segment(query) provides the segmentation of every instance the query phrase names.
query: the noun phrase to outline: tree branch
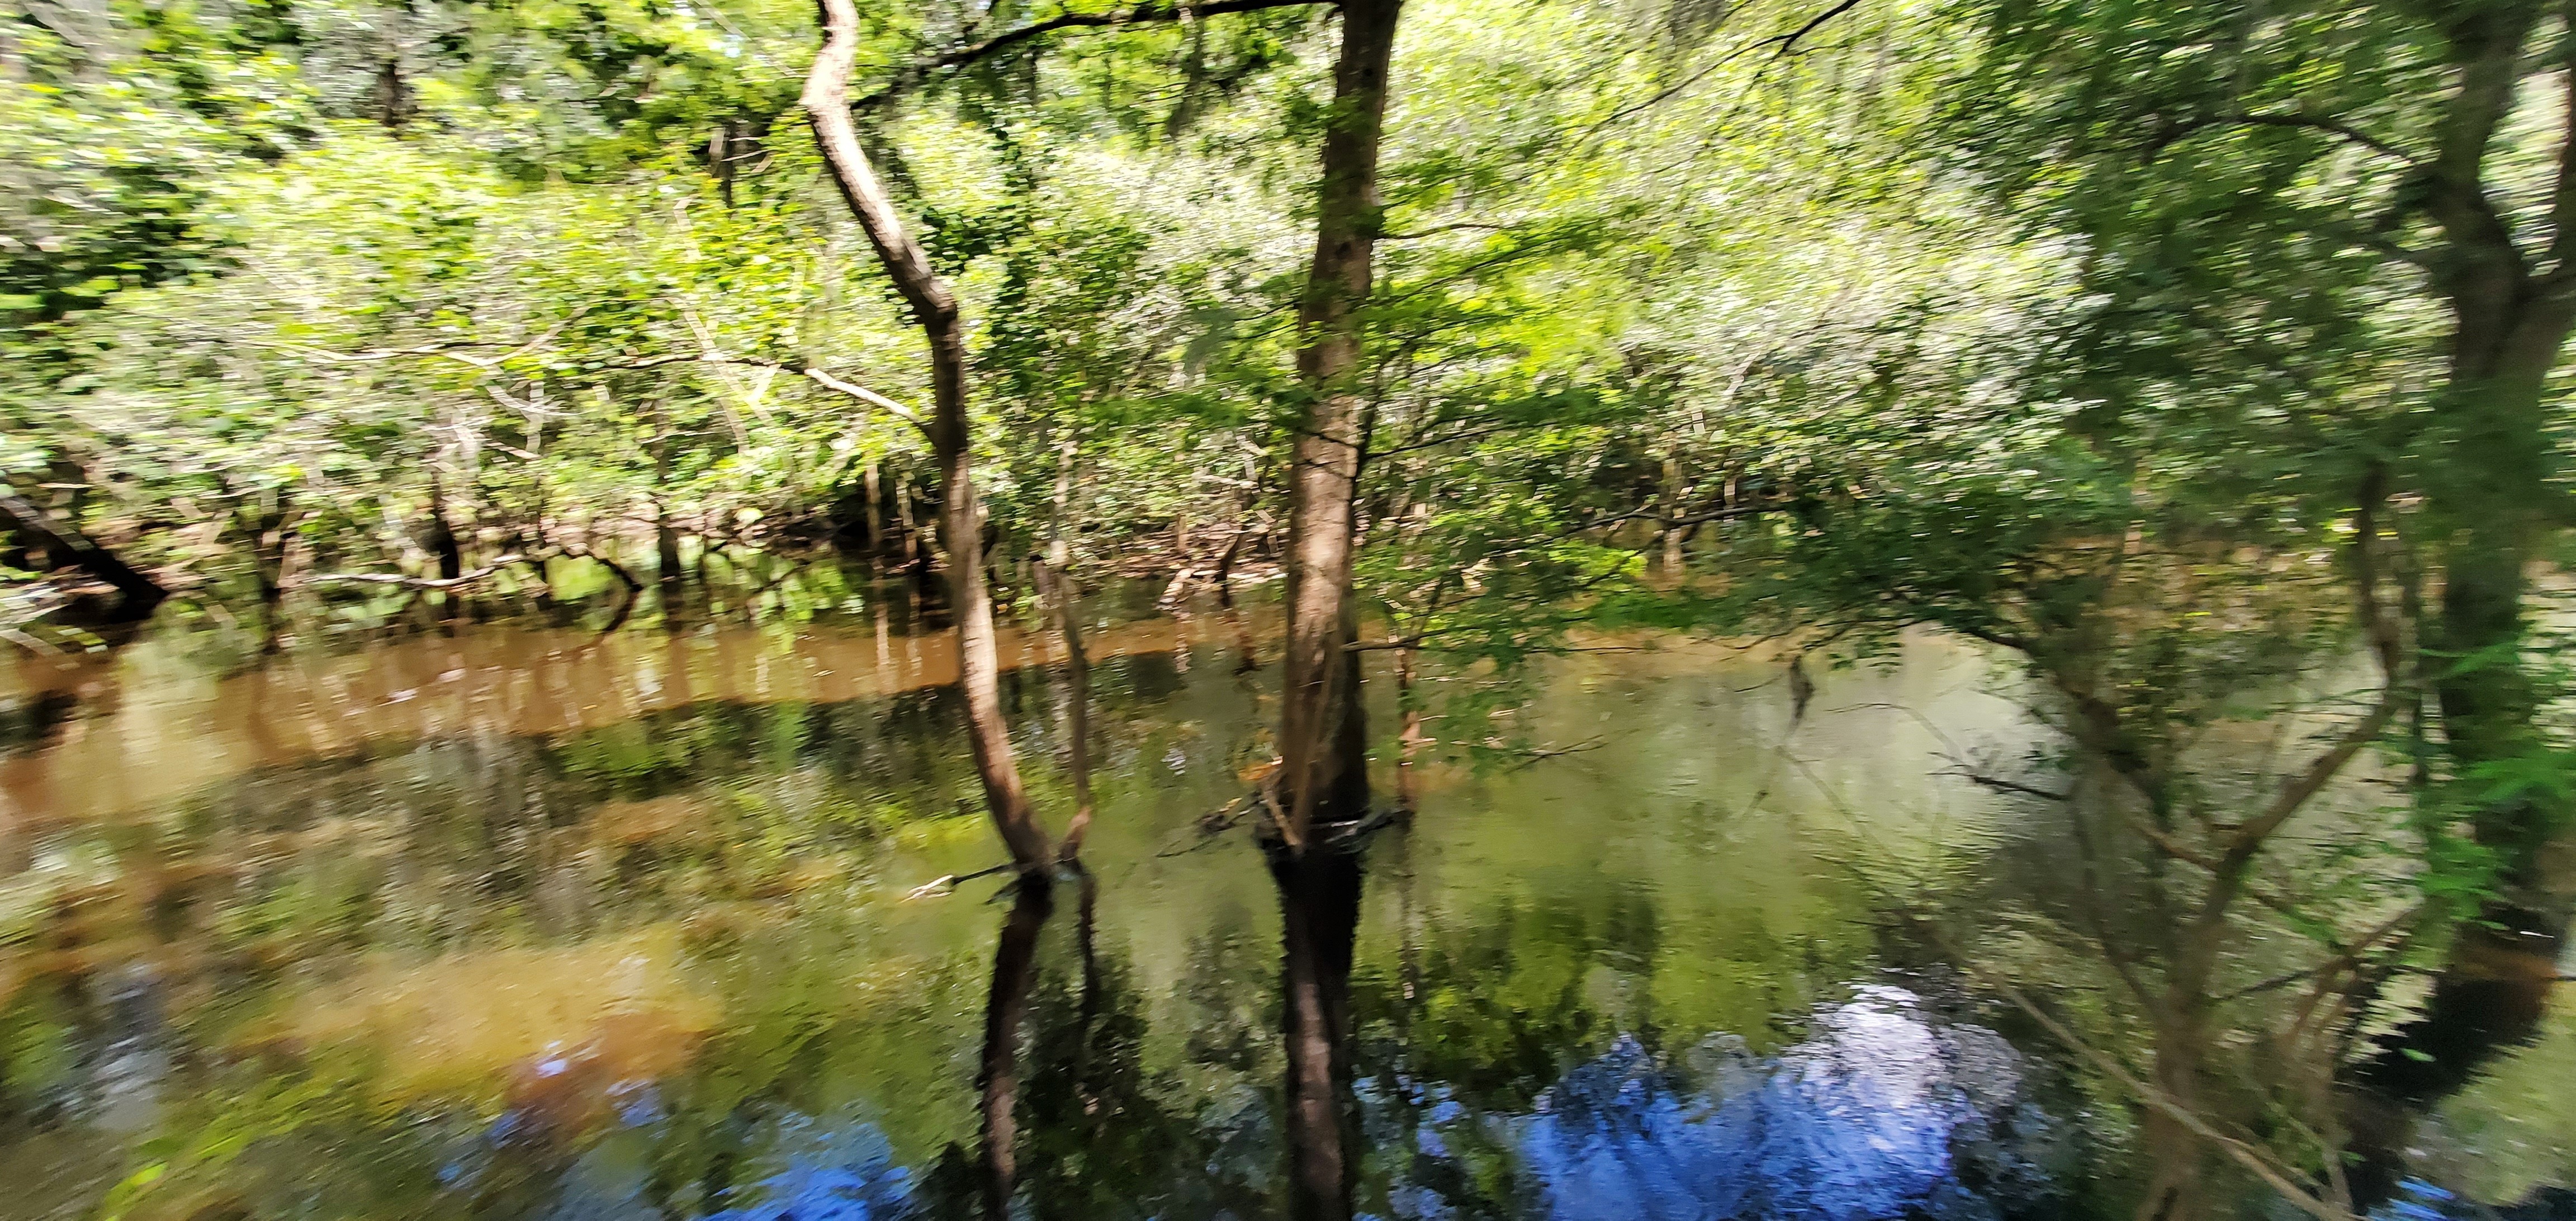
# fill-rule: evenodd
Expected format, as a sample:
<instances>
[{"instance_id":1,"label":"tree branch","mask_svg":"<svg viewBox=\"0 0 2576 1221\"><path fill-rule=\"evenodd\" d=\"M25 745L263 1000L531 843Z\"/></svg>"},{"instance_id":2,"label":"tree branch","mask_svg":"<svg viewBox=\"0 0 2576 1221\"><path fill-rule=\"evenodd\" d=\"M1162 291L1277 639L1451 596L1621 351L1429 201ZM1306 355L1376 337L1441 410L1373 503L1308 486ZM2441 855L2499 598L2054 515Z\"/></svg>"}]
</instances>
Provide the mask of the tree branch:
<instances>
[{"instance_id":1,"label":"tree branch","mask_svg":"<svg viewBox=\"0 0 2576 1221\"><path fill-rule=\"evenodd\" d=\"M2207 116L2168 128L2154 143L2152 153L2159 153L2166 147L2199 132L2232 126L2251 126L2305 129L2335 135L2349 142L2412 167L2421 164L2416 158L2396 146L2338 120L2320 116L2293 114L2236 113Z\"/></svg>"},{"instance_id":2,"label":"tree branch","mask_svg":"<svg viewBox=\"0 0 2576 1221\"><path fill-rule=\"evenodd\" d=\"M2119 1061L2084 1041L2013 986L1985 970L1963 955L1926 921L1908 915L1907 920L1924 933L1960 970L1997 992L2041 1026L2051 1036L2129 1090L2150 1109L2163 1113L2194 1135L2214 1145L2301 1210L2323 1221L2356 1221L2351 1213L2327 1202L2297 1184L2291 1173L2253 1146L2220 1131L2204 1117L2128 1071Z\"/></svg>"},{"instance_id":3,"label":"tree branch","mask_svg":"<svg viewBox=\"0 0 2576 1221\"><path fill-rule=\"evenodd\" d=\"M400 586L420 590L440 591L452 589L482 580L511 565L526 562L528 557L514 552L497 558L487 565L452 578L423 578L400 574L337 573L315 575L303 579L299 584L358 583Z\"/></svg>"},{"instance_id":4,"label":"tree branch","mask_svg":"<svg viewBox=\"0 0 2576 1221\"><path fill-rule=\"evenodd\" d=\"M2435 158L2423 168L2423 183L2430 188L2425 208L2455 246L2464 250L2509 253L2519 269L2523 259L2509 227L2488 196L2483 183L2483 162L2498 127L2511 110L2520 77L2522 53L2534 23L2534 14L2512 6L2464 6L2442 30L2459 73L2459 86L2438 127Z\"/></svg>"},{"instance_id":5,"label":"tree branch","mask_svg":"<svg viewBox=\"0 0 2576 1221\"><path fill-rule=\"evenodd\" d=\"M1187 20L1227 14L1312 5L1330 0L1216 0L1203 4L1156 3L1148 0L1127 11L1102 13L1068 12L946 51L903 68L891 80L851 103L854 109L873 108L914 87L932 72L963 67L1057 31L1072 29L1104 29Z\"/></svg>"}]
</instances>

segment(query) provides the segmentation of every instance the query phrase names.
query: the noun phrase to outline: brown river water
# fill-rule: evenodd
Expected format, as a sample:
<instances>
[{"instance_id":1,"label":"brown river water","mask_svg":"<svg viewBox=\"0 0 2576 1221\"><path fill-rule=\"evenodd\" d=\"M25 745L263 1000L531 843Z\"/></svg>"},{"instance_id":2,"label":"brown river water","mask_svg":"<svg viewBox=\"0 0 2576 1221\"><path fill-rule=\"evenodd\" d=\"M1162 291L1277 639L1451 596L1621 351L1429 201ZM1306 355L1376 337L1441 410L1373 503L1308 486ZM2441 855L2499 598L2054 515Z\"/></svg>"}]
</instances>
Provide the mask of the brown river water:
<instances>
[{"instance_id":1,"label":"brown river water","mask_svg":"<svg viewBox=\"0 0 2576 1221\"><path fill-rule=\"evenodd\" d=\"M188 633L164 633L101 661L22 660L0 682L0 1218L858 1218L983 1216L996 1180L990 1108L1007 1117L1012 1216L1258 1219L1300 1211L1294 996L1320 979L1351 1031L1334 1049L1351 1206L1376 1218L2066 1217L2110 1214L2136 1171L2121 1152L2134 1123L2058 1046L1899 931L1888 915L1933 889L2042 887L2049 812L1965 778L1962 758L2019 757L2050 742L1994 658L1931 635L1909 639L1888 665L1828 672L1798 719L1777 656L1682 638L1624 637L1550 663L1518 727L1540 753L1424 768L1419 816L1376 833L1344 877L1300 889L1274 878L1230 809L1266 754L1277 670L1265 611L1092 617L1098 817L1083 852L1089 873L1015 904L990 878L919 896L924 883L998 861L965 754L951 640L865 610L808 623L585 631L492 623L219 663ZM2409 1151L2408 1188L2374 1216L2569 1216L2576 1177L2576 1026L2562 988L2544 1032L2429 1109ZM1068 813L1064 682L1048 635L1005 638L1006 700L1034 798L1054 823Z\"/></svg>"}]
</instances>

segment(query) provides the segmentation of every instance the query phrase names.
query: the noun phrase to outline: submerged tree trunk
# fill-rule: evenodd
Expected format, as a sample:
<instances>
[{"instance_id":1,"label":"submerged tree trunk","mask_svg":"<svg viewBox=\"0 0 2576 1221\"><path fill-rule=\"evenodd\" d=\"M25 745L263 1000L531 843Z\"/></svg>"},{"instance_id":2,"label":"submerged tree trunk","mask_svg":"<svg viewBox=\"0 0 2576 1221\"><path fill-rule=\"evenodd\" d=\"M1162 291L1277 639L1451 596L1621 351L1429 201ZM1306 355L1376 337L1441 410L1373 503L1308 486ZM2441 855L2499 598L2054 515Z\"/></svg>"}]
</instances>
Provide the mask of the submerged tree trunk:
<instances>
[{"instance_id":1,"label":"submerged tree trunk","mask_svg":"<svg viewBox=\"0 0 2576 1221\"><path fill-rule=\"evenodd\" d=\"M822 0L826 40L807 77L801 99L833 177L926 336L931 362L934 408L925 426L942 479L942 532L970 739L990 817L1023 874L1042 872L1050 860L1048 837L1033 816L1017 771L998 692L998 660L992 608L985 588L981 518L973 475L971 437L965 394L964 340L958 304L898 215L858 142L847 90L860 30L855 0Z\"/></svg>"},{"instance_id":2,"label":"submerged tree trunk","mask_svg":"<svg viewBox=\"0 0 2576 1221\"><path fill-rule=\"evenodd\" d=\"M1322 142L1316 249L1299 316L1306 345L1298 357L1301 381L1310 398L1293 446L1290 476L1290 544L1287 565L1287 641L1280 735L1280 836L1294 851L1305 848L1314 822L1357 819L1367 807L1366 743L1356 654L1345 648L1356 633L1352 578L1357 485L1366 447L1367 403L1360 379L1364 324L1360 313L1371 289L1374 242L1381 226L1377 174L1390 62L1402 0L1345 0L1333 103Z\"/></svg>"},{"instance_id":3,"label":"submerged tree trunk","mask_svg":"<svg viewBox=\"0 0 2576 1221\"><path fill-rule=\"evenodd\" d=\"M447 515L442 483L434 472L430 482L429 520L421 544L435 558L439 579L451 581L459 579L464 571L461 547Z\"/></svg>"}]
</instances>

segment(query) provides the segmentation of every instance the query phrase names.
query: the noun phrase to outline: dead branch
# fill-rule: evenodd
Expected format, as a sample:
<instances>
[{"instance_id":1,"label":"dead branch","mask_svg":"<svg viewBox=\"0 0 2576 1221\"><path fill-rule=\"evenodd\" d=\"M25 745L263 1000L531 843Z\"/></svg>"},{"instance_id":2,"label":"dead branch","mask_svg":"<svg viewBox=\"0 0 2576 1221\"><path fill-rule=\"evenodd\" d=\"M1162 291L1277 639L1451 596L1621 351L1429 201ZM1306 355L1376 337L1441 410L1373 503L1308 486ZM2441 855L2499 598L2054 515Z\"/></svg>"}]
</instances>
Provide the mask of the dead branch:
<instances>
[{"instance_id":1,"label":"dead branch","mask_svg":"<svg viewBox=\"0 0 2576 1221\"><path fill-rule=\"evenodd\" d=\"M453 589L485 579L511 565L529 562L528 557L514 553L495 558L490 564L452 578L427 578L398 574L343 573L319 574L304 578L298 584L352 583L397 586L418 590L437 591Z\"/></svg>"}]
</instances>

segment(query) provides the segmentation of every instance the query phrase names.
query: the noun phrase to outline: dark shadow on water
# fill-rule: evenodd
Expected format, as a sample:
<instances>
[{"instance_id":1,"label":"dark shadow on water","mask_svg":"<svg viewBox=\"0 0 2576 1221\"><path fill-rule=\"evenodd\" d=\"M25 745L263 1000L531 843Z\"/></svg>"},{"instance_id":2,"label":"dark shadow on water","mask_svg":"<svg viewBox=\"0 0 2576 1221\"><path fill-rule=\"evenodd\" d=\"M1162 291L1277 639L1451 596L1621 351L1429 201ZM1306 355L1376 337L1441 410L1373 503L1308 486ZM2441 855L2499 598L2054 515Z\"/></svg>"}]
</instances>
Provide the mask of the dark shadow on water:
<instances>
[{"instance_id":1,"label":"dark shadow on water","mask_svg":"<svg viewBox=\"0 0 2576 1221\"><path fill-rule=\"evenodd\" d=\"M1287 1155L1286 1215L1294 1221L1344 1221L1351 1217L1360 1154L1350 1060L1350 982L1362 884L1362 866L1358 853L1320 844L1300 855L1272 845L1264 850L1281 909L1281 1002L1286 1069L1284 1087Z\"/></svg>"},{"instance_id":2,"label":"dark shadow on water","mask_svg":"<svg viewBox=\"0 0 2576 1221\"><path fill-rule=\"evenodd\" d=\"M2424 1202L2425 1185L2406 1179L2410 1147L2423 1112L2464 1089L2501 1056L2534 1041L2540 1035L2558 978L2566 918L2498 903L2481 912L2479 920L2463 927L2442 974L2436 979L2421 1015L2379 1039L2352 1073L2347 1119L2355 1162L2351 1175L2356 1203L2366 1209L2382 1205L2433 1210L2422 1215L2462 1215L2445 1210L2449 1201ZM2556 1216L2548 1199L2532 1201L2536 1216Z\"/></svg>"}]
</instances>

